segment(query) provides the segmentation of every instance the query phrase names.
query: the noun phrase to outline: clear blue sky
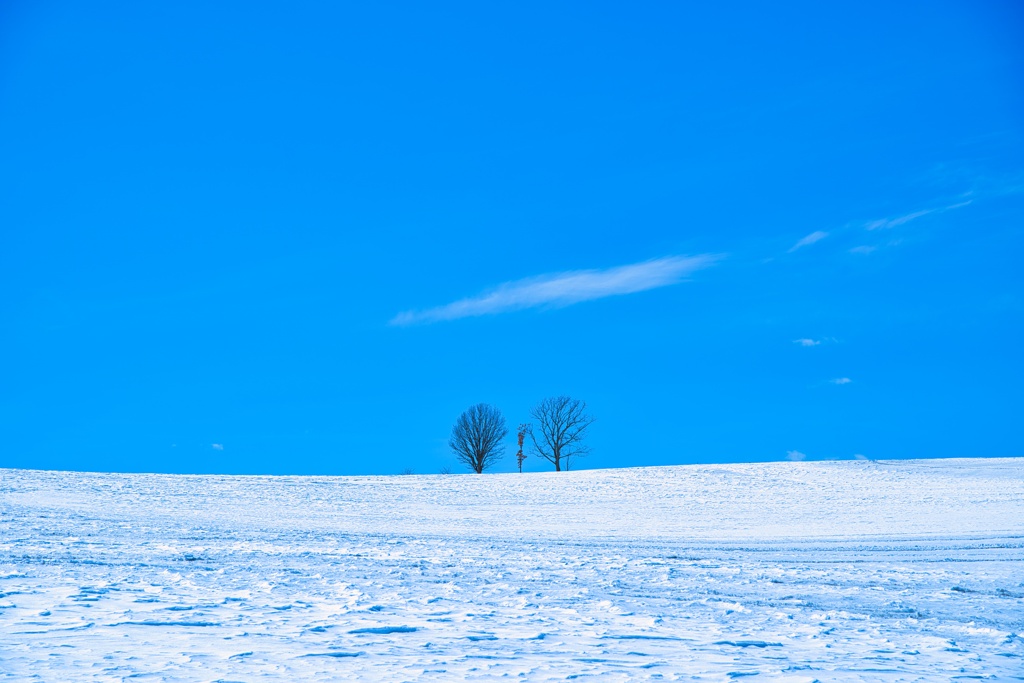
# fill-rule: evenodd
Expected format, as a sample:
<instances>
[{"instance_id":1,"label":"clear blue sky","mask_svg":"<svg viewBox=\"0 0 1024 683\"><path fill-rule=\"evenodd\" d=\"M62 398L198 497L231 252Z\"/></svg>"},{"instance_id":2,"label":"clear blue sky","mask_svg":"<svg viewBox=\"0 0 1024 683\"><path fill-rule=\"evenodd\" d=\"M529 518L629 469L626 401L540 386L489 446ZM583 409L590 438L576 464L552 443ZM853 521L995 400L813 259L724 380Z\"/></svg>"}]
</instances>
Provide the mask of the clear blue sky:
<instances>
[{"instance_id":1,"label":"clear blue sky","mask_svg":"<svg viewBox=\"0 0 1024 683\"><path fill-rule=\"evenodd\" d=\"M1024 455L1024 398L1024 11L1014 2L686 3L68 3L4 2L0 17L0 466L135 471L269 473L431 473L453 462L445 444L452 421L473 402L492 402L516 425L538 399L563 392L586 400L596 418L586 467L760 460Z\"/></svg>"}]
</instances>

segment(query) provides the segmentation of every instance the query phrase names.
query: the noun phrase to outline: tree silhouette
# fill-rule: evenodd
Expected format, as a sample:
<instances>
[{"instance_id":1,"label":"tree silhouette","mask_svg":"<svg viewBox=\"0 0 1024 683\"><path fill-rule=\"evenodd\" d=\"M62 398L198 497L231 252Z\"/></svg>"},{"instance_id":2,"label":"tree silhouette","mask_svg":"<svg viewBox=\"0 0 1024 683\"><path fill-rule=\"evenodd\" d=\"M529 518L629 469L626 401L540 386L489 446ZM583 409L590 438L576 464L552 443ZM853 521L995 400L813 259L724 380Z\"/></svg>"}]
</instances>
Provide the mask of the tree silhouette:
<instances>
[{"instance_id":1,"label":"tree silhouette","mask_svg":"<svg viewBox=\"0 0 1024 683\"><path fill-rule=\"evenodd\" d=\"M530 411L538 427L529 431L535 454L554 464L556 471L561 471L563 463L567 471L572 459L586 455L590 449L582 443L588 427L594 422L594 418L586 414L586 402L563 395L544 399Z\"/></svg>"},{"instance_id":2,"label":"tree silhouette","mask_svg":"<svg viewBox=\"0 0 1024 683\"><path fill-rule=\"evenodd\" d=\"M457 459L478 474L482 473L500 459L504 451L502 440L508 435L505 419L498 408L482 403L468 408L458 419L452 429L449 444Z\"/></svg>"}]
</instances>

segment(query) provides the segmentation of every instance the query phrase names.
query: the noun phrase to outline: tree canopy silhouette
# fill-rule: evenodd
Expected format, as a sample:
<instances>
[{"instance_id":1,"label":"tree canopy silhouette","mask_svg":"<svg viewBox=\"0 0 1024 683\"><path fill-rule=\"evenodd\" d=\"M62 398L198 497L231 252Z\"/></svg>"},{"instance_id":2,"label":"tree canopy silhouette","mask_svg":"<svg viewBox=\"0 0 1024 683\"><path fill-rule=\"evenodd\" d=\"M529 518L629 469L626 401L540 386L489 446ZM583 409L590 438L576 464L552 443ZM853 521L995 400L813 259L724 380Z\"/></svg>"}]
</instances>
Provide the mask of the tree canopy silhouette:
<instances>
[{"instance_id":1,"label":"tree canopy silhouette","mask_svg":"<svg viewBox=\"0 0 1024 683\"><path fill-rule=\"evenodd\" d=\"M452 429L449 444L457 459L478 474L493 466L502 457L504 450L503 440L508 433L505 419L500 410L490 405L481 403L471 407L461 414Z\"/></svg>"},{"instance_id":2,"label":"tree canopy silhouette","mask_svg":"<svg viewBox=\"0 0 1024 683\"><path fill-rule=\"evenodd\" d=\"M569 470L572 459L586 455L590 449L582 443L588 427L594 422L594 418L586 413L586 402L563 395L544 399L529 412L538 425L530 433L534 451L539 456L554 464L556 471Z\"/></svg>"}]
</instances>

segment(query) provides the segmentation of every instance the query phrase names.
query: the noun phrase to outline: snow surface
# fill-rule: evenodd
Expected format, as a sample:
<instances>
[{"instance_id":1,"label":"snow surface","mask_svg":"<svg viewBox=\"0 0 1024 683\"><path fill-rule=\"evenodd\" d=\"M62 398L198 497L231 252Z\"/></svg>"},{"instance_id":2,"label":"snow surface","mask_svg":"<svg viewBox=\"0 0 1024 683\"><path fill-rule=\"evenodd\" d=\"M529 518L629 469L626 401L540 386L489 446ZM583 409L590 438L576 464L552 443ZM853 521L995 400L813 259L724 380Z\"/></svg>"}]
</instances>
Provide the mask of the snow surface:
<instances>
[{"instance_id":1,"label":"snow surface","mask_svg":"<svg viewBox=\"0 0 1024 683\"><path fill-rule=\"evenodd\" d=\"M715 465L480 476L322 477L170 476L0 470L0 681L105 681L568 680L674 680L909 681L965 678L1024 679L1024 497L1024 458Z\"/></svg>"}]
</instances>

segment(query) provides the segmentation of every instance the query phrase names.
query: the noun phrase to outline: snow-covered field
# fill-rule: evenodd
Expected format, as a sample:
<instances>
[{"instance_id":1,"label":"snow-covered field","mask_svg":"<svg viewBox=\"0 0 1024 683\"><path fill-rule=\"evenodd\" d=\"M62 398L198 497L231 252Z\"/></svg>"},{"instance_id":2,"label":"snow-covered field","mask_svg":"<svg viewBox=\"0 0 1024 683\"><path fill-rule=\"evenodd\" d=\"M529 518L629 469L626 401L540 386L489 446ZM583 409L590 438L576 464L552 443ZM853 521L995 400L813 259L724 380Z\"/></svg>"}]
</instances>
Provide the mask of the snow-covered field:
<instances>
[{"instance_id":1,"label":"snow-covered field","mask_svg":"<svg viewBox=\"0 0 1024 683\"><path fill-rule=\"evenodd\" d=\"M785 463L627 469L550 474L325 478L132 475L0 470L0 680L79 681L163 680L172 681L491 680L730 680L913 681L963 678L1024 679L1024 459Z\"/></svg>"}]
</instances>

